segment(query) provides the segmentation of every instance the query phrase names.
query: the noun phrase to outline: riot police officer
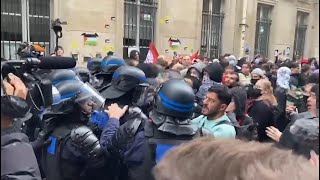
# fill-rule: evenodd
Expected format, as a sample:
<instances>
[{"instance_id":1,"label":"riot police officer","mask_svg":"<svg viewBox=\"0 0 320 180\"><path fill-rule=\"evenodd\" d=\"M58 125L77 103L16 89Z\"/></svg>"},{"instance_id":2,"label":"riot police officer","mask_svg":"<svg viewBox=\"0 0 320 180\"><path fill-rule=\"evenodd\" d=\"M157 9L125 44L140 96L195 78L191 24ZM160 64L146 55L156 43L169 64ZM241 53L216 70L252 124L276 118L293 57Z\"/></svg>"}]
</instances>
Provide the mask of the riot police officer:
<instances>
[{"instance_id":1,"label":"riot police officer","mask_svg":"<svg viewBox=\"0 0 320 180\"><path fill-rule=\"evenodd\" d=\"M134 127L142 129L144 126L140 126L141 122L147 120L147 116L143 113L139 107L144 103L146 97L145 90L148 86L146 82L146 77L142 70L131 66L121 66L113 74L111 83L105 90L101 92L102 96L106 98L106 106L109 106L115 103L124 108L129 106L128 111L121 117L113 117L109 119L107 124L102 133L100 140L102 147L110 153L110 157L114 158L107 161L110 162L111 160L114 165L109 173L113 173L113 178L124 179L128 179L129 174L142 163L143 151L141 144L144 136L142 132L134 134L137 138L132 139L128 128ZM132 140L131 146L128 148L124 147L128 144L128 140Z\"/></svg>"},{"instance_id":2,"label":"riot police officer","mask_svg":"<svg viewBox=\"0 0 320 180\"><path fill-rule=\"evenodd\" d=\"M85 84L78 80L66 80L55 85L61 97L60 102L53 105L43 116L44 126L43 131L52 131L48 139L51 139L51 143L48 148L42 149L41 164L42 167L48 180L63 180L68 179L72 180L93 179L103 179L103 170L105 155L100 146L99 141L92 131L86 126L89 117L93 110L96 110L103 106L104 98L88 84Z\"/></svg>"},{"instance_id":3,"label":"riot police officer","mask_svg":"<svg viewBox=\"0 0 320 180\"><path fill-rule=\"evenodd\" d=\"M87 64L87 68L90 72L93 76L94 75L99 72L101 71L101 63L102 59L100 58L92 58L88 60Z\"/></svg>"},{"instance_id":4,"label":"riot police officer","mask_svg":"<svg viewBox=\"0 0 320 180\"><path fill-rule=\"evenodd\" d=\"M92 78L90 71L86 68L82 67L76 67L74 70L75 72L82 82L86 83L87 82L91 84L93 79Z\"/></svg>"},{"instance_id":5,"label":"riot police officer","mask_svg":"<svg viewBox=\"0 0 320 180\"><path fill-rule=\"evenodd\" d=\"M100 66L100 71L97 73L95 75L99 82L97 87L96 87L101 93L105 88L106 90L107 85L111 82L113 73L115 72L117 68L121 67L126 65L125 61L121 58L117 56L111 55L113 56L107 56L102 59Z\"/></svg>"},{"instance_id":6,"label":"riot police officer","mask_svg":"<svg viewBox=\"0 0 320 180\"><path fill-rule=\"evenodd\" d=\"M104 136L106 143L102 146L106 146L109 151L123 153L123 157L130 166L135 165L135 167L130 169L129 173L131 179L152 179L151 170L157 161L160 160L165 152L174 146L192 139L197 136L197 128L191 125L191 118L193 113L195 96L193 90L187 83L182 80L168 80L161 85L157 91L153 109L149 115L149 120L143 119L129 119L126 123L119 127L115 126L107 126L104 130L105 134L109 134ZM109 121L116 124L118 120L124 113L127 107L121 108L114 104L112 104L107 111L110 117ZM130 156L135 157L130 159ZM116 131L111 129L118 129Z\"/></svg>"}]
</instances>

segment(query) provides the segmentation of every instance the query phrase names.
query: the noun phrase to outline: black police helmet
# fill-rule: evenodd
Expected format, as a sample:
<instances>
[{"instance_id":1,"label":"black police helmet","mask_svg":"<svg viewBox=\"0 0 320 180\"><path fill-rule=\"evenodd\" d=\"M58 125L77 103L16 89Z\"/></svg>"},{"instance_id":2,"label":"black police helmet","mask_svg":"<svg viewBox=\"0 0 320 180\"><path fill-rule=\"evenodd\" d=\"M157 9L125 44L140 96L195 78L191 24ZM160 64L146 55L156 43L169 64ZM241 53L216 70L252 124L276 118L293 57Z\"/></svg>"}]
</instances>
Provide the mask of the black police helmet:
<instances>
[{"instance_id":1,"label":"black police helmet","mask_svg":"<svg viewBox=\"0 0 320 180\"><path fill-rule=\"evenodd\" d=\"M102 73L109 74L113 74L116 70L118 68L121 66L125 66L126 64L124 60L124 59L121 58L117 56L113 55L109 56L107 56L102 59L101 63L101 67Z\"/></svg>"},{"instance_id":2,"label":"black police helmet","mask_svg":"<svg viewBox=\"0 0 320 180\"><path fill-rule=\"evenodd\" d=\"M195 95L192 88L185 82L182 80L173 79L165 82L161 85L157 92L157 94L155 100L155 105L154 110L159 113L165 115L183 119L187 119L192 117L194 106Z\"/></svg>"},{"instance_id":3,"label":"black police helmet","mask_svg":"<svg viewBox=\"0 0 320 180\"><path fill-rule=\"evenodd\" d=\"M74 70L77 75L81 80L81 81L85 83L90 81L91 74L89 70L86 68L82 67L78 67L74 69Z\"/></svg>"},{"instance_id":4,"label":"black police helmet","mask_svg":"<svg viewBox=\"0 0 320 180\"><path fill-rule=\"evenodd\" d=\"M99 73L97 72L101 71L101 65L102 59L100 58L93 58L89 59L87 64L87 68L91 73L92 74Z\"/></svg>"},{"instance_id":5,"label":"black police helmet","mask_svg":"<svg viewBox=\"0 0 320 180\"><path fill-rule=\"evenodd\" d=\"M56 70L50 73L48 77L51 81L53 85L55 85L63 81L70 80L80 80L77 76L75 71L68 69L58 69L60 70Z\"/></svg>"},{"instance_id":6,"label":"black police helmet","mask_svg":"<svg viewBox=\"0 0 320 180\"><path fill-rule=\"evenodd\" d=\"M149 86L146 82L146 77L143 71L135 67L129 66L121 66L113 74L111 83L108 85L109 87L101 92L101 94L104 98L109 99L114 99L118 98L122 96L131 90L139 86Z\"/></svg>"}]
</instances>

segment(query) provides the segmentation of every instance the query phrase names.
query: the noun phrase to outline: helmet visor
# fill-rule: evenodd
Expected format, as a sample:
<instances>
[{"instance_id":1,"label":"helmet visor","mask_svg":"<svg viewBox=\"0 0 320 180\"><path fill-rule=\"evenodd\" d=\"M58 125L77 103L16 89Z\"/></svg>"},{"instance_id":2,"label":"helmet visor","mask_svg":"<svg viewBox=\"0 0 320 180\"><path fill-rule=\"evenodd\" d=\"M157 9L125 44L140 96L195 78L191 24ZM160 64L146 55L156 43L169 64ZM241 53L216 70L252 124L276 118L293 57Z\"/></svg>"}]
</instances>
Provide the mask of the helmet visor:
<instances>
[{"instance_id":1,"label":"helmet visor","mask_svg":"<svg viewBox=\"0 0 320 180\"><path fill-rule=\"evenodd\" d=\"M82 86L77 95L75 101L75 103L79 104L82 109L85 113L90 114L94 111L99 109L103 108L105 100L96 89L95 89L89 84L87 83Z\"/></svg>"}]
</instances>

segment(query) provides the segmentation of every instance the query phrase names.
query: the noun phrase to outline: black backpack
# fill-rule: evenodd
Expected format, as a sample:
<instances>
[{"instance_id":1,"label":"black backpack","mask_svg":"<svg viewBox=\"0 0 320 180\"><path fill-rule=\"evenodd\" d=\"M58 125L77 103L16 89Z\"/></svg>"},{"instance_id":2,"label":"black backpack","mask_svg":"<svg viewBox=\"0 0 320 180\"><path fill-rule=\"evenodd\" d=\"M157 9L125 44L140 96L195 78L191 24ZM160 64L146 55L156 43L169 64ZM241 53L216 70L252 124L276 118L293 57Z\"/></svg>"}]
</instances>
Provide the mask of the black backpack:
<instances>
[{"instance_id":1,"label":"black backpack","mask_svg":"<svg viewBox=\"0 0 320 180\"><path fill-rule=\"evenodd\" d=\"M243 120L244 124L240 126L238 122L230 121L223 121L217 124L216 126L223 124L226 124L234 126L236 133L236 138L238 139L250 141L259 139L258 138L257 128L258 124L256 121L255 121L250 117L246 115L245 115Z\"/></svg>"}]
</instances>

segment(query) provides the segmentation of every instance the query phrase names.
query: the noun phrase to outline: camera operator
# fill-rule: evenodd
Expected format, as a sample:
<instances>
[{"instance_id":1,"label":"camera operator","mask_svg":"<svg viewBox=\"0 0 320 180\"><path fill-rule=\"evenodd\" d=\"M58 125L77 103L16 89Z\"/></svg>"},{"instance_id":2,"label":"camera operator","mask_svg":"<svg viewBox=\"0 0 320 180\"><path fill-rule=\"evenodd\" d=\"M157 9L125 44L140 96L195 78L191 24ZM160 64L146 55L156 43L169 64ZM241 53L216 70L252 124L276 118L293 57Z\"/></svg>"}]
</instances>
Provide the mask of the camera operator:
<instances>
[{"instance_id":1,"label":"camera operator","mask_svg":"<svg viewBox=\"0 0 320 180\"><path fill-rule=\"evenodd\" d=\"M29 112L29 108L27 102L24 100L26 99L28 90L21 80L16 76L10 73L5 81L1 79L1 179L21 179L28 180L41 179L40 173L36 158L33 150L28 138L25 134L21 133L19 129L14 126L13 123L15 118L21 118L26 116Z\"/></svg>"}]
</instances>

